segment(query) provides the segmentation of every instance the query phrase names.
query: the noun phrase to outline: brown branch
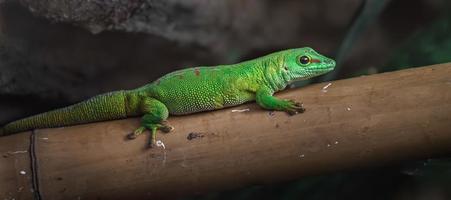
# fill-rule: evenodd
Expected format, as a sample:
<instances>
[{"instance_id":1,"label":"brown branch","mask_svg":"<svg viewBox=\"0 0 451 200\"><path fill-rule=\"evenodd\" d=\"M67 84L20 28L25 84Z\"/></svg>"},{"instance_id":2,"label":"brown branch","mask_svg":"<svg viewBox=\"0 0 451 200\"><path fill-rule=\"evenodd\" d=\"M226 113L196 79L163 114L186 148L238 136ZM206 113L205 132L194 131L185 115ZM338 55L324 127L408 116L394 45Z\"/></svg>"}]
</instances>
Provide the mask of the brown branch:
<instances>
[{"instance_id":1,"label":"brown branch","mask_svg":"<svg viewBox=\"0 0 451 200\"><path fill-rule=\"evenodd\" d=\"M284 113L263 111L254 104L248 104L233 108L181 117L171 117L169 122L177 128L173 133L157 135L166 148L144 149L148 138L143 136L131 141L125 140L125 135L138 126L139 119L130 119L63 128L39 130L35 131L38 181L40 193L44 199L93 199L97 197L103 199L139 199L181 196L215 190L221 190L259 183L265 183L298 178L303 176L365 166L375 166L410 159L426 158L451 153L451 63L380 74L332 82L328 89L322 89L327 83L318 84L299 89L289 90L278 95L280 97L301 100L307 109L305 113L290 117ZM19 153L29 148L31 132L0 138L0 193L0 197L31 198L30 188L32 184L29 153ZM248 108L249 112L232 112Z\"/></svg>"}]
</instances>

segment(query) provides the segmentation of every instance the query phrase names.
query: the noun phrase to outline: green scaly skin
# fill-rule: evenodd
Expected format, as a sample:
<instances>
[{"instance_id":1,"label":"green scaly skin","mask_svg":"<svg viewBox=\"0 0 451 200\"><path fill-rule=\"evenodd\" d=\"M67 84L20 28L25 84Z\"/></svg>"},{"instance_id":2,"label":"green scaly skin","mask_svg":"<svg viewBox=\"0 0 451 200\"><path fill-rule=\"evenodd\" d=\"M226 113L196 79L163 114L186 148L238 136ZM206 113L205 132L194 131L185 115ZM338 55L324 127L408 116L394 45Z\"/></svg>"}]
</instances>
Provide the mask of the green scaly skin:
<instances>
[{"instance_id":1,"label":"green scaly skin","mask_svg":"<svg viewBox=\"0 0 451 200\"><path fill-rule=\"evenodd\" d=\"M0 134L5 135L38 128L45 128L65 126L100 121L118 119L142 115L141 126L132 133L128 138L134 138L148 129L152 132L151 145L155 145L157 129L167 133L174 129L165 122L169 115L181 115L223 108L242 104L249 101L256 101L263 109L284 111L290 114L294 114L305 111L301 104L290 100L276 98L272 94L283 89L292 81L308 79L328 72L334 69L335 61L319 54L309 47L290 49L273 53L259 58L231 65L223 65L212 67L198 67L179 70L168 74L149 84L133 90L118 91L96 96L88 100L71 106L40 114L10 123L3 127Z\"/></svg>"}]
</instances>

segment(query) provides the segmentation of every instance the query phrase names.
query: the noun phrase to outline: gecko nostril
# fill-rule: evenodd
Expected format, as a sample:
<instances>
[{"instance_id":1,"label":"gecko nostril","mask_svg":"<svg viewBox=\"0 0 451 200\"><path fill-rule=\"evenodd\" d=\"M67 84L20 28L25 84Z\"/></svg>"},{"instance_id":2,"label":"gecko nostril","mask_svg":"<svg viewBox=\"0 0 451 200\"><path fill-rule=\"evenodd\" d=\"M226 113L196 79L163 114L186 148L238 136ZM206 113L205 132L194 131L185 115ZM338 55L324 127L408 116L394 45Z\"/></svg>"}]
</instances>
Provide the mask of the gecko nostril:
<instances>
[{"instance_id":1,"label":"gecko nostril","mask_svg":"<svg viewBox=\"0 0 451 200\"><path fill-rule=\"evenodd\" d=\"M336 65L335 61L331 59L330 60L330 64L334 66Z\"/></svg>"}]
</instances>

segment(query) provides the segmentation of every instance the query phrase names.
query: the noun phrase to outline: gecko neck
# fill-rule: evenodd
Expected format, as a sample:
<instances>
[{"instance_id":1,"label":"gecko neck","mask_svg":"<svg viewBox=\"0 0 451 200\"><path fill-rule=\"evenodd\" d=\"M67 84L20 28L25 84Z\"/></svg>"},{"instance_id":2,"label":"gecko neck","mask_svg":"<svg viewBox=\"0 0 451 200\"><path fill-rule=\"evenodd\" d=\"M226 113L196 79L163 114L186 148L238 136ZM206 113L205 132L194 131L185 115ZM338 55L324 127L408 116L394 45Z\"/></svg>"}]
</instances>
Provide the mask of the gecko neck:
<instances>
[{"instance_id":1,"label":"gecko neck","mask_svg":"<svg viewBox=\"0 0 451 200\"><path fill-rule=\"evenodd\" d=\"M285 89L288 84L289 77L287 73L283 71L283 66L284 62L282 57L278 57L274 59L269 59L263 62L262 67L263 65L263 78L266 85L274 92L276 92Z\"/></svg>"}]
</instances>

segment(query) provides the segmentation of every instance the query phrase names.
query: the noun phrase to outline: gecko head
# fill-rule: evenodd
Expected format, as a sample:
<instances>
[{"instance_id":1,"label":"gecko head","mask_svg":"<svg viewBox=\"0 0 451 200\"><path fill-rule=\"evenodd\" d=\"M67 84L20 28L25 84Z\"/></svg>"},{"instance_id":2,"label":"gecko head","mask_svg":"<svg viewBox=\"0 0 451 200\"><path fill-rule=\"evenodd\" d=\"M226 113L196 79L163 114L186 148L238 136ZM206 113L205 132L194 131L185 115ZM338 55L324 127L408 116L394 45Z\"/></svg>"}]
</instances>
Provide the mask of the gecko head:
<instances>
[{"instance_id":1,"label":"gecko head","mask_svg":"<svg viewBox=\"0 0 451 200\"><path fill-rule=\"evenodd\" d=\"M302 80L321 75L333 70L335 66L335 61L320 54L315 51L309 47L300 48L287 50L286 54L284 54L284 63L282 71L284 71L287 81L292 82L290 81Z\"/></svg>"}]
</instances>

